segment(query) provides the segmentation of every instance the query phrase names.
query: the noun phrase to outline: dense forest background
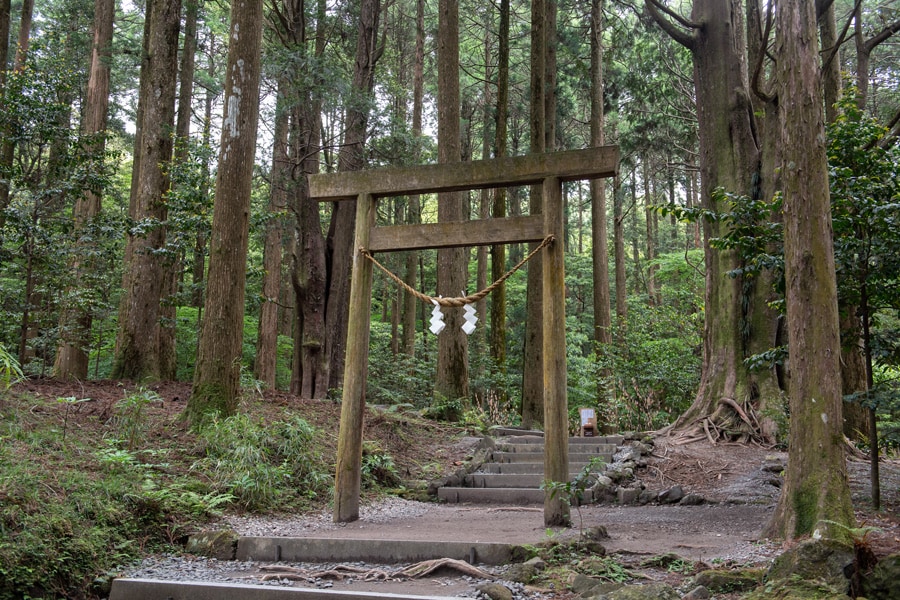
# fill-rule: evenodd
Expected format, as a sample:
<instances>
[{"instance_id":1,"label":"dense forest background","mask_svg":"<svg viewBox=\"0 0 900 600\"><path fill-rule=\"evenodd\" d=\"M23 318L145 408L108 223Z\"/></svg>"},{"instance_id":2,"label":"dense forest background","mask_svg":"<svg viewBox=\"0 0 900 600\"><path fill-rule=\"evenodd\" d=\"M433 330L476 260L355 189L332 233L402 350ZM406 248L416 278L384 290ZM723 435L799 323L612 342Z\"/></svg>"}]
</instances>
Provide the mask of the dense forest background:
<instances>
[{"instance_id":1,"label":"dense forest background","mask_svg":"<svg viewBox=\"0 0 900 600\"><path fill-rule=\"evenodd\" d=\"M204 310L232 289L247 288L231 306L241 310L240 386L284 389L308 398L340 398L353 220L352 203L311 203L306 184L307 174L440 162L442 117L456 123L457 161L613 144L621 148L620 176L604 185L574 182L564 188L569 408L596 405L610 430L656 429L676 421L707 436L778 443L786 436L784 392L791 382L784 327L780 200L771 153L747 177L709 181L709 153L730 153L722 145L702 150L698 103L711 106L697 83L705 52L676 31L709 2L547 1L459 2L458 61L440 60L442 7L424 0L266 1L259 58L260 101L250 165L247 253L240 283L219 281L210 300L207 269L233 243L215 244L235 218L213 221L218 197L240 189L223 169L223 129L235 127L226 111L230 7L220 2L120 3L76 0L8 1L0 9L0 42L3 48L0 175L0 349L30 377L195 381ZM882 444L896 446L900 220L896 179L900 112L900 4L888 2L838 0L818 3L828 125L828 154L842 330L842 370L848 436L865 443L870 409L882 422ZM432 308L410 298L380 272L375 278L367 398L374 404L411 404L440 417L495 423L539 423L527 379L534 374L532 327L542 318L528 294L535 265L531 264L478 306L479 326L465 342L463 371L441 357L448 353L427 330ZM441 293L441 269L464 271L450 278L449 296L482 289L526 255L528 247L421 252L379 256L391 271L427 294ZM765 79L776 71L767 52L772 16L764 2L730 2L741 10L742 71L751 129L731 128L732 137L764 137L770 113ZM526 214L539 206L528 188L457 194L451 220ZM445 220L434 196L382 200L379 225ZM458 101L448 108L442 76L458 81ZM716 368L738 381L717 385ZM227 338L209 328L211 347ZM448 315L448 329L458 329L459 316ZM735 355L716 366L726 347Z\"/></svg>"}]
</instances>

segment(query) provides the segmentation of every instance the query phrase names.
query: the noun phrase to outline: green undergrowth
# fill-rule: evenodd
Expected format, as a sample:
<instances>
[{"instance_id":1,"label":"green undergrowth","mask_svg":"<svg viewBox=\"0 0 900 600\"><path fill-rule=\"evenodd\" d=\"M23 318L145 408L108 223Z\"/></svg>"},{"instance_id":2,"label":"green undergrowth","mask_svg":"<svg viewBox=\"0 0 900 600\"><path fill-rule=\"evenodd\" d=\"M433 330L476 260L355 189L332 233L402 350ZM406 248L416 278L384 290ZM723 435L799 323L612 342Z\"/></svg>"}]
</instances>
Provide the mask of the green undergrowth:
<instances>
[{"instance_id":1,"label":"green undergrowth","mask_svg":"<svg viewBox=\"0 0 900 600\"><path fill-rule=\"evenodd\" d=\"M39 398L0 393L0 600L31 598L97 598L94 580L149 552L178 550L188 536L227 509L263 512L277 509L299 511L323 505L331 484L330 468L319 454L324 435L299 417L284 413L276 423L244 415L212 423L200 432L191 432L175 412L148 410L160 398L140 389L125 393L124 399L106 406L86 398Z\"/></svg>"}]
</instances>

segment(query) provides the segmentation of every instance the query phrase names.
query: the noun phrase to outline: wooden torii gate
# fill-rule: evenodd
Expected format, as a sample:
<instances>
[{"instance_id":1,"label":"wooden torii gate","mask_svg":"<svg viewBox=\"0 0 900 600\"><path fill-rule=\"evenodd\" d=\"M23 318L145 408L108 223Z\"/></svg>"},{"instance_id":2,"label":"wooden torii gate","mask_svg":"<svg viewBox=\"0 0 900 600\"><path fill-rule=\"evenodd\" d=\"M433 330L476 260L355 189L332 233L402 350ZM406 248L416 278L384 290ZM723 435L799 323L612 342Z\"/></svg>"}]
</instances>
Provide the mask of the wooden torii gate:
<instances>
[{"instance_id":1,"label":"wooden torii gate","mask_svg":"<svg viewBox=\"0 0 900 600\"><path fill-rule=\"evenodd\" d=\"M618 148L614 145L581 150L521 156L470 162L311 175L309 179L310 196L317 201L357 200L355 234L345 366L335 482L333 521L348 522L359 519L364 406L368 358L373 263L363 256L363 250L369 253L543 241L549 235L555 239L543 248L543 359L545 448L544 475L548 481L568 482L567 382L565 332L565 318L563 182L615 176L618 168ZM383 197L527 185L542 184L543 214L498 219L382 227L375 227L377 199ZM569 517L567 499L546 494L543 517L547 526L567 524Z\"/></svg>"}]
</instances>

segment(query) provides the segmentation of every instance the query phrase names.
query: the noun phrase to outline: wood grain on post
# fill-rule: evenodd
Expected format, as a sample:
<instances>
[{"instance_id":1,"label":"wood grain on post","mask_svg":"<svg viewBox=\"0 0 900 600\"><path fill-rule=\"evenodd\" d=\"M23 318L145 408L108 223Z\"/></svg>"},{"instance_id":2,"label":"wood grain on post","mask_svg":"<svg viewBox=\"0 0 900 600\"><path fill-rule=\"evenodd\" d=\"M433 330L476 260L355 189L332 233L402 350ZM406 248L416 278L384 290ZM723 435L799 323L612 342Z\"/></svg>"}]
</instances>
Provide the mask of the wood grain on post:
<instances>
[{"instance_id":1,"label":"wood grain on post","mask_svg":"<svg viewBox=\"0 0 900 600\"><path fill-rule=\"evenodd\" d=\"M555 236L555 241L543 249L543 373L544 391L543 395L545 448L544 455L544 476L546 481L564 483L569 481L568 462L568 418L567 395L564 253L564 236L561 179L549 176L543 182L543 214L546 234ZM544 510L544 526L565 526L570 525L569 500L561 490L554 494L548 490L545 497Z\"/></svg>"},{"instance_id":2,"label":"wood grain on post","mask_svg":"<svg viewBox=\"0 0 900 600\"><path fill-rule=\"evenodd\" d=\"M349 308L349 320L340 424L337 454L333 522L349 522L359 519L359 497L360 491L363 431L370 322L371 295L373 276L373 263L362 256L358 249L368 247L370 232L375 222L376 201L370 194L360 193L357 200L356 223Z\"/></svg>"}]
</instances>

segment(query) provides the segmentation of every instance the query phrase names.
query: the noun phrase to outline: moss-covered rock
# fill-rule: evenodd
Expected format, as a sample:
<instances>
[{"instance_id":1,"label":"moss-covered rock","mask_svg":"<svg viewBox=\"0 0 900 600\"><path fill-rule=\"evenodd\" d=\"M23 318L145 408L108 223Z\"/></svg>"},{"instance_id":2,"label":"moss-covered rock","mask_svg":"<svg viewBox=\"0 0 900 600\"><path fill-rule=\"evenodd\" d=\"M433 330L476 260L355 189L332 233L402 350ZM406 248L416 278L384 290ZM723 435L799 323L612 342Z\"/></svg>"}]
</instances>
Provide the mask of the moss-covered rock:
<instances>
[{"instance_id":1,"label":"moss-covered rock","mask_svg":"<svg viewBox=\"0 0 900 600\"><path fill-rule=\"evenodd\" d=\"M741 600L848 600L848 595L821 581L808 581L795 576L787 579L772 580L746 595Z\"/></svg>"},{"instance_id":2,"label":"moss-covered rock","mask_svg":"<svg viewBox=\"0 0 900 600\"><path fill-rule=\"evenodd\" d=\"M714 593L722 593L741 592L754 589L762 583L765 573L764 569L711 569L702 571L695 576L693 580L694 585L705 587Z\"/></svg>"},{"instance_id":3,"label":"moss-covered rock","mask_svg":"<svg viewBox=\"0 0 900 600\"><path fill-rule=\"evenodd\" d=\"M796 578L810 582L822 582L831 588L841 593L847 593L849 589L848 575L852 573L855 556L852 546L834 540L822 539L809 539L786 551L777 557L766 575L766 581L792 580Z\"/></svg>"},{"instance_id":4,"label":"moss-covered rock","mask_svg":"<svg viewBox=\"0 0 900 600\"><path fill-rule=\"evenodd\" d=\"M900 554L894 554L886 557L879 562L871 574L863 578L862 591L868 600L894 600L900 598Z\"/></svg>"},{"instance_id":5,"label":"moss-covered rock","mask_svg":"<svg viewBox=\"0 0 900 600\"><path fill-rule=\"evenodd\" d=\"M234 560L236 553L237 545L239 537L235 531L230 529L225 529L221 530L203 530L189 538L186 547L186 552L193 554L214 558L221 560Z\"/></svg>"},{"instance_id":6,"label":"moss-covered rock","mask_svg":"<svg viewBox=\"0 0 900 600\"><path fill-rule=\"evenodd\" d=\"M661 583L649 583L651 584L625 586L617 590L606 595L607 600L680 600L681 596L676 590L667 584Z\"/></svg>"}]
</instances>

